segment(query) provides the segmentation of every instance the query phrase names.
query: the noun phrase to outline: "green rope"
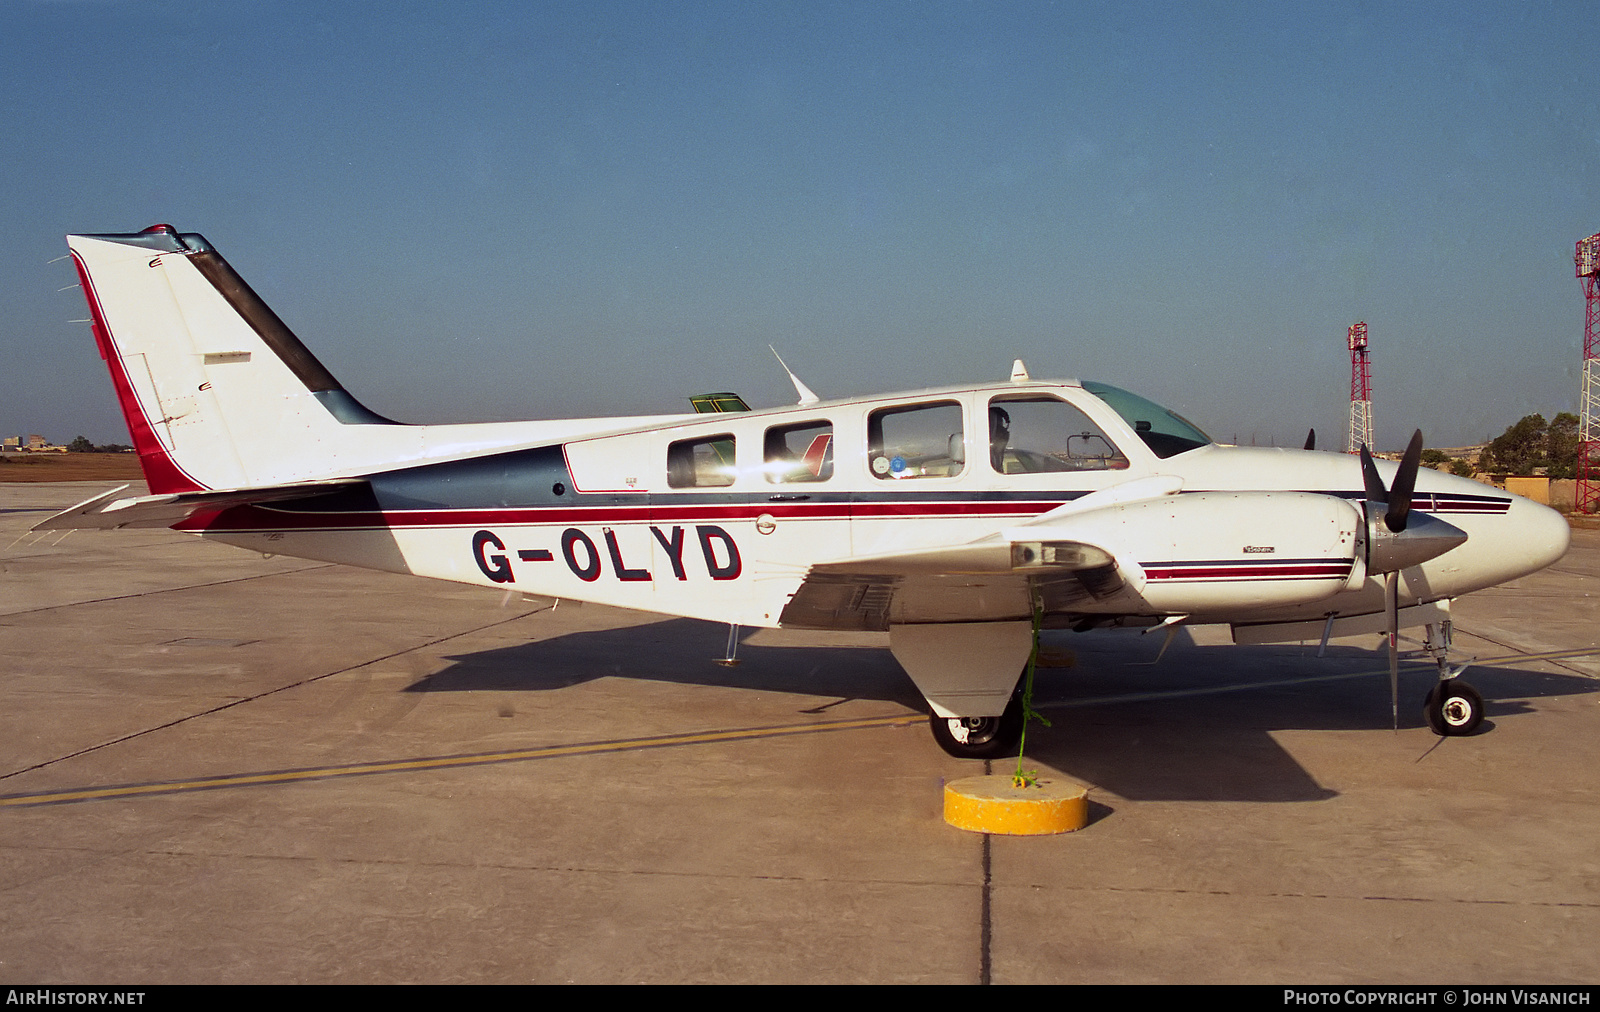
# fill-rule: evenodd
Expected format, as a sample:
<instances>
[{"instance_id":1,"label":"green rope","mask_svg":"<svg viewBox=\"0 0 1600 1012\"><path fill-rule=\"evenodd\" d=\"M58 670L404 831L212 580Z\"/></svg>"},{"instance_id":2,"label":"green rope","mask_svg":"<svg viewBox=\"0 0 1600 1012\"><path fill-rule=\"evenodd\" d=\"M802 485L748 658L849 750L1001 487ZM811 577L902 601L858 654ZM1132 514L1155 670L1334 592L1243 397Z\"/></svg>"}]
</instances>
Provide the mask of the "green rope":
<instances>
[{"instance_id":1,"label":"green rope","mask_svg":"<svg viewBox=\"0 0 1600 1012\"><path fill-rule=\"evenodd\" d=\"M1032 645L1023 683L1022 707L1023 725L1019 741L1019 750L1016 769L1012 779L1014 787L1023 788L1037 785L1038 770L1023 770L1023 762L1028 722L1036 719L1048 728L1054 725L1033 707L1033 686L1040 646L1040 633L1043 615L1042 602L1035 598L1032 611Z\"/></svg>"}]
</instances>

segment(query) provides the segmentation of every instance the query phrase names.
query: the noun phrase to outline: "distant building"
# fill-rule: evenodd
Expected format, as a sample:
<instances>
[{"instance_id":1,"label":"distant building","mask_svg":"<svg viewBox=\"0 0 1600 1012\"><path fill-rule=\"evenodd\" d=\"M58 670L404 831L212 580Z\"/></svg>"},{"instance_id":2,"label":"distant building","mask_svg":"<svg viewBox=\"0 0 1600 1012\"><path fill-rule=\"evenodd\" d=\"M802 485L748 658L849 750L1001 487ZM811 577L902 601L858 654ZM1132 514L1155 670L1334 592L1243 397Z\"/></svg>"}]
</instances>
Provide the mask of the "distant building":
<instances>
[{"instance_id":1,"label":"distant building","mask_svg":"<svg viewBox=\"0 0 1600 1012\"><path fill-rule=\"evenodd\" d=\"M39 434L30 434L25 437L3 437L3 448L5 452L67 452L67 448L62 445L50 443L45 437Z\"/></svg>"}]
</instances>

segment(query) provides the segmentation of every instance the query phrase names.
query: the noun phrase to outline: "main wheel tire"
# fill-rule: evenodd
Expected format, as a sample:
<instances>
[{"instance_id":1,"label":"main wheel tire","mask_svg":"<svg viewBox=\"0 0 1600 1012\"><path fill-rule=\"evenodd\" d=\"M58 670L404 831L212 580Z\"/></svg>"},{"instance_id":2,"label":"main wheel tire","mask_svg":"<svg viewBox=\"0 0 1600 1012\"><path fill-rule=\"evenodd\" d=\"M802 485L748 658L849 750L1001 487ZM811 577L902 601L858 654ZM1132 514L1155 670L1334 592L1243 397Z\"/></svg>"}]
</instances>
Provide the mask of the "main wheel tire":
<instances>
[{"instance_id":1,"label":"main wheel tire","mask_svg":"<svg viewBox=\"0 0 1600 1012\"><path fill-rule=\"evenodd\" d=\"M1003 714L997 717L944 718L936 714L930 715L930 726L935 740L946 753L959 759L990 759L1005 756L1015 750L1022 733L1024 723L1020 692L1013 694Z\"/></svg>"},{"instance_id":2,"label":"main wheel tire","mask_svg":"<svg viewBox=\"0 0 1600 1012\"><path fill-rule=\"evenodd\" d=\"M1440 736L1462 736L1471 734L1480 726L1484 715L1484 705L1481 695L1470 685L1457 679L1440 681L1430 692L1424 705L1424 715L1431 729Z\"/></svg>"}]
</instances>

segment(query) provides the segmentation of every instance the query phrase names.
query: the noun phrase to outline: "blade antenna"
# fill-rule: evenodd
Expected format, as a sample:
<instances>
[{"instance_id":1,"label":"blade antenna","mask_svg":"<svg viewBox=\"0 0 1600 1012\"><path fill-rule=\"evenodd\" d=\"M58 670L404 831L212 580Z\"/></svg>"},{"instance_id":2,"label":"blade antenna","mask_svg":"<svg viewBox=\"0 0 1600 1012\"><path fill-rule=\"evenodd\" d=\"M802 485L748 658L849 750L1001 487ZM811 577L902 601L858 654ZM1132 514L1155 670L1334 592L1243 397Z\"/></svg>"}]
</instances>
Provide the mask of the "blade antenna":
<instances>
[{"instance_id":1,"label":"blade antenna","mask_svg":"<svg viewBox=\"0 0 1600 1012\"><path fill-rule=\"evenodd\" d=\"M769 344L769 349L786 373L794 386L799 398L798 406L809 406L817 403L822 399L797 377L782 359L773 346Z\"/></svg>"}]
</instances>

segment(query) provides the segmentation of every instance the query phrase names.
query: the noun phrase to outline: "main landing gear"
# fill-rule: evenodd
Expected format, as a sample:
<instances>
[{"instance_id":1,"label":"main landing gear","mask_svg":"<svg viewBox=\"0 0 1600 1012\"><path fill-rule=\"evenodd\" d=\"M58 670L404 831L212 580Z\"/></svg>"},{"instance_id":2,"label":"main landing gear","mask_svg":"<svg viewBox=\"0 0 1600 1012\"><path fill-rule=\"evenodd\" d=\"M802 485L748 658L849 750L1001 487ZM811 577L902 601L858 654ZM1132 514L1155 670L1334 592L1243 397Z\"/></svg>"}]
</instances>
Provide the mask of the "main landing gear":
<instances>
[{"instance_id":1,"label":"main landing gear","mask_svg":"<svg viewBox=\"0 0 1600 1012\"><path fill-rule=\"evenodd\" d=\"M1035 644L1033 620L1021 621L890 625L890 650L932 708L931 729L937 744L950 756L967 759L992 759L1016 750L1025 726L1021 684Z\"/></svg>"},{"instance_id":2,"label":"main landing gear","mask_svg":"<svg viewBox=\"0 0 1600 1012\"><path fill-rule=\"evenodd\" d=\"M1480 726L1484 715L1483 699L1476 689L1458 677L1468 665L1464 664L1452 669L1447 660L1451 637L1451 623L1445 620L1437 630L1439 643L1435 644L1435 628L1431 624L1425 627L1424 649L1439 667L1440 680L1427 695L1423 708L1424 716L1431 730L1439 736L1463 736L1471 734Z\"/></svg>"},{"instance_id":3,"label":"main landing gear","mask_svg":"<svg viewBox=\"0 0 1600 1012\"><path fill-rule=\"evenodd\" d=\"M1022 688L1020 683L1000 716L953 718L940 717L936 712L930 716L930 726L936 742L948 754L959 759L990 759L1008 755L1016 750L1023 730Z\"/></svg>"}]
</instances>

